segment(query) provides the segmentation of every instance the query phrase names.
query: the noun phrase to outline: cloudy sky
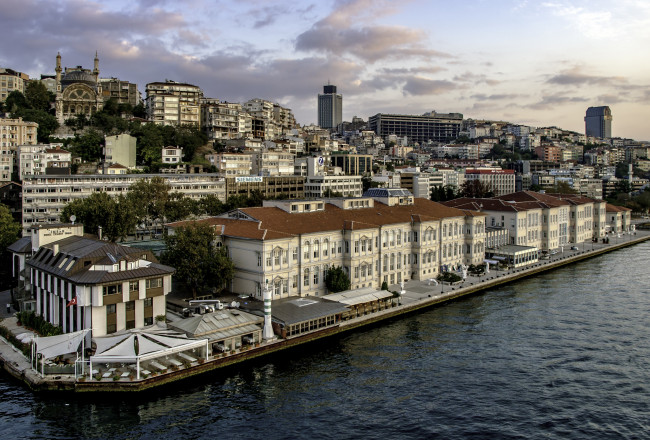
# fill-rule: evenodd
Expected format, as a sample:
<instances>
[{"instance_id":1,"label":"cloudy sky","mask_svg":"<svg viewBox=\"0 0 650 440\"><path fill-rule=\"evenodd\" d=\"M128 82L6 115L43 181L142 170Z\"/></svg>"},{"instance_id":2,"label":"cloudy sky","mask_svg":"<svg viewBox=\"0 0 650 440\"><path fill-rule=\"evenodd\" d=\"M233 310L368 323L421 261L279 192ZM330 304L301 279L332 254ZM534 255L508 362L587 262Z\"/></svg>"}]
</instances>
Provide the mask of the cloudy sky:
<instances>
[{"instance_id":1,"label":"cloudy sky","mask_svg":"<svg viewBox=\"0 0 650 440\"><path fill-rule=\"evenodd\" d=\"M317 95L329 80L343 96L343 118L348 121L355 115L365 119L379 112L417 114L430 111L463 113L466 118L487 118L540 126L554 125L584 133L583 117L588 106L610 105L613 115L613 135L650 141L650 0L463 0L459 1L417 0L124 0L102 1L78 0L1 0L0 5L0 65L35 75L54 73L56 52L61 52L63 66L92 68L95 51L99 52L101 77L115 77L137 83L142 92L146 83L171 79L200 86L208 97L234 102L263 97L292 109L300 124L316 123Z\"/></svg>"}]
</instances>

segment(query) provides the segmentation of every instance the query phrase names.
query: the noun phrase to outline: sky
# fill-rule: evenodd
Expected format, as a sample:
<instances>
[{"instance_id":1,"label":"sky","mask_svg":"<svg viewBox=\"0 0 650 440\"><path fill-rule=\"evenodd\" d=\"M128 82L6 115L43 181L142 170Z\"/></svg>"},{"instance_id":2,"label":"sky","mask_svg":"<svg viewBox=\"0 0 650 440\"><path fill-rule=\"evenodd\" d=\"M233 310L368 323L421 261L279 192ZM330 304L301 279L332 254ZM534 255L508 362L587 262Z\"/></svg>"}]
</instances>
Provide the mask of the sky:
<instances>
[{"instance_id":1,"label":"sky","mask_svg":"<svg viewBox=\"0 0 650 440\"><path fill-rule=\"evenodd\" d=\"M357 116L365 119L377 113L421 114L429 111L462 113L465 118L500 120L535 126L553 126L584 133L584 118L587 107L607 105L613 110L612 135L650 141L650 0L461 0L457 1L421 0L147 0L1 0L0 5L0 66L24 72L33 77L54 73L57 52L61 53L63 67L82 66L91 70L96 50L99 56L100 77L114 77L136 83L144 98L145 84L169 79L199 86L207 97L238 103L255 98L269 99L293 110L299 124L317 123L317 97L326 83L334 84L343 98L343 120Z\"/></svg>"}]
</instances>

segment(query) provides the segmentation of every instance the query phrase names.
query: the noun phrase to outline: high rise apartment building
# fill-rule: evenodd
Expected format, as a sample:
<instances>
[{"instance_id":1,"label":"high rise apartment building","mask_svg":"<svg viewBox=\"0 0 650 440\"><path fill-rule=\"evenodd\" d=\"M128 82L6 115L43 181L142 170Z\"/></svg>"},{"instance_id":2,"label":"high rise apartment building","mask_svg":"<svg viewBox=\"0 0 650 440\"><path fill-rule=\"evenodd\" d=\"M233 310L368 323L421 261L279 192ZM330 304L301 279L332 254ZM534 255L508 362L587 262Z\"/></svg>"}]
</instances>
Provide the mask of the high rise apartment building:
<instances>
[{"instance_id":1,"label":"high rise apartment building","mask_svg":"<svg viewBox=\"0 0 650 440\"><path fill-rule=\"evenodd\" d=\"M337 89L336 86L327 84L323 88L323 93L318 95L318 125L322 128L332 129L337 127L342 121L342 95L337 93Z\"/></svg>"},{"instance_id":2,"label":"high rise apartment building","mask_svg":"<svg viewBox=\"0 0 650 440\"><path fill-rule=\"evenodd\" d=\"M0 68L0 102L4 102L9 94L14 91L18 91L24 94L25 87L29 78L27 74L15 71L11 69L4 68Z\"/></svg>"},{"instance_id":3,"label":"high rise apartment building","mask_svg":"<svg viewBox=\"0 0 650 440\"><path fill-rule=\"evenodd\" d=\"M200 103L203 93L199 87L189 84L175 82L167 79L165 82L154 82L146 85L146 94L145 105L148 117L151 121L161 125L173 125L178 126L187 125L200 126Z\"/></svg>"},{"instance_id":4,"label":"high rise apartment building","mask_svg":"<svg viewBox=\"0 0 650 440\"><path fill-rule=\"evenodd\" d=\"M120 104L130 104L131 106L135 106L140 103L140 94L137 87L137 84L115 78L102 78L98 80L102 86L102 97L105 102L112 98L116 100Z\"/></svg>"},{"instance_id":5,"label":"high rise apartment building","mask_svg":"<svg viewBox=\"0 0 650 440\"><path fill-rule=\"evenodd\" d=\"M599 107L589 107L586 112L586 115L584 119L585 123L585 132L586 136L591 136L599 138L611 138L611 132L612 114L610 108L607 106L601 106Z\"/></svg>"}]
</instances>

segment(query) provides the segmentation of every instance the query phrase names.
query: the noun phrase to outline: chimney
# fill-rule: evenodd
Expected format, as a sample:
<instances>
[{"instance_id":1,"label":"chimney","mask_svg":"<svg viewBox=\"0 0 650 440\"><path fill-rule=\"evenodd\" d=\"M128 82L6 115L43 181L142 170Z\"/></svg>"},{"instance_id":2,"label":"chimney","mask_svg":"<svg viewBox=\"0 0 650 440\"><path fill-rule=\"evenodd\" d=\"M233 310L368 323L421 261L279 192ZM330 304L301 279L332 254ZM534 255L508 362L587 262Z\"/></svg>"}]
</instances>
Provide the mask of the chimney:
<instances>
[{"instance_id":1,"label":"chimney","mask_svg":"<svg viewBox=\"0 0 650 440\"><path fill-rule=\"evenodd\" d=\"M98 239L101 240L102 240L102 226L98 226Z\"/></svg>"},{"instance_id":2,"label":"chimney","mask_svg":"<svg viewBox=\"0 0 650 440\"><path fill-rule=\"evenodd\" d=\"M57 244L53 244L53 255L56 256L58 254L59 250L59 245Z\"/></svg>"}]
</instances>

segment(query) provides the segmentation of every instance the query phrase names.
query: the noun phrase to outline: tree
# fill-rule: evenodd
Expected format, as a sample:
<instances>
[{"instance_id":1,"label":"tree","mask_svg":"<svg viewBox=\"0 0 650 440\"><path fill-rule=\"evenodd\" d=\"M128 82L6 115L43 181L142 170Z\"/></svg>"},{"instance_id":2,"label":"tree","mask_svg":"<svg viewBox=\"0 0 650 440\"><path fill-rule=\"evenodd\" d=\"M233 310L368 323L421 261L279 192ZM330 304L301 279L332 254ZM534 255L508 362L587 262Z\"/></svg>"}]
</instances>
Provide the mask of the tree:
<instances>
[{"instance_id":1,"label":"tree","mask_svg":"<svg viewBox=\"0 0 650 440\"><path fill-rule=\"evenodd\" d=\"M205 197L201 198L199 202L201 212L207 215L211 216L215 216L224 213L226 210L224 205L215 194L210 194Z\"/></svg>"},{"instance_id":2,"label":"tree","mask_svg":"<svg viewBox=\"0 0 650 440\"><path fill-rule=\"evenodd\" d=\"M492 186L477 179L475 180L467 180L462 184L460 192L460 196L470 198L487 198L494 197L495 193Z\"/></svg>"},{"instance_id":3,"label":"tree","mask_svg":"<svg viewBox=\"0 0 650 440\"><path fill-rule=\"evenodd\" d=\"M55 99L54 95L48 91L45 85L39 81L29 81L25 89L25 97L27 102L32 109L48 112L50 109L50 105Z\"/></svg>"},{"instance_id":4,"label":"tree","mask_svg":"<svg viewBox=\"0 0 650 440\"><path fill-rule=\"evenodd\" d=\"M17 90L10 92L5 100L5 107L8 111L12 113L16 113L22 110L30 108L29 104L23 93Z\"/></svg>"},{"instance_id":5,"label":"tree","mask_svg":"<svg viewBox=\"0 0 650 440\"><path fill-rule=\"evenodd\" d=\"M555 183L555 185L551 188L550 193L565 194L575 194L578 192L568 183L563 181L559 181Z\"/></svg>"},{"instance_id":6,"label":"tree","mask_svg":"<svg viewBox=\"0 0 650 440\"><path fill-rule=\"evenodd\" d=\"M136 218L133 214L133 207L129 202L126 197L121 195L115 198L110 196L104 192L97 192L84 199L77 199L65 206L61 216L62 222L70 222L70 215L75 215L77 222L84 225L84 232L91 234L97 234L100 226L102 229L102 236L113 242L124 238L135 229L136 222Z\"/></svg>"},{"instance_id":7,"label":"tree","mask_svg":"<svg viewBox=\"0 0 650 440\"><path fill-rule=\"evenodd\" d=\"M454 191L454 187L450 185L443 186L439 185L438 186L434 186L431 190L430 200L438 202L442 202L454 199L457 197Z\"/></svg>"},{"instance_id":8,"label":"tree","mask_svg":"<svg viewBox=\"0 0 650 440\"><path fill-rule=\"evenodd\" d=\"M233 278L235 270L234 265L228 256L225 248L215 248L214 243L216 235L212 226L199 223L193 223L187 226L176 228L174 235L166 235L164 239L167 249L161 256L162 262L176 268L176 278L184 283L192 292L192 297L196 298L198 290L209 288L220 290Z\"/></svg>"},{"instance_id":9,"label":"tree","mask_svg":"<svg viewBox=\"0 0 650 440\"><path fill-rule=\"evenodd\" d=\"M343 269L339 266L333 266L328 269L325 279L325 283L327 288L330 292L334 293L342 291L349 290L351 285L349 278Z\"/></svg>"},{"instance_id":10,"label":"tree","mask_svg":"<svg viewBox=\"0 0 650 440\"><path fill-rule=\"evenodd\" d=\"M0 204L0 254L3 258L8 254L6 248L13 243L20 237L21 225L17 222L14 219L9 208L5 204ZM2 266L6 268L6 265Z\"/></svg>"},{"instance_id":11,"label":"tree","mask_svg":"<svg viewBox=\"0 0 650 440\"><path fill-rule=\"evenodd\" d=\"M135 208L134 213L137 223L143 223L148 227L158 221L162 223L166 220L165 216L170 196L171 187L167 181L160 177L155 177L150 180L141 179L130 186L126 197Z\"/></svg>"}]
</instances>

